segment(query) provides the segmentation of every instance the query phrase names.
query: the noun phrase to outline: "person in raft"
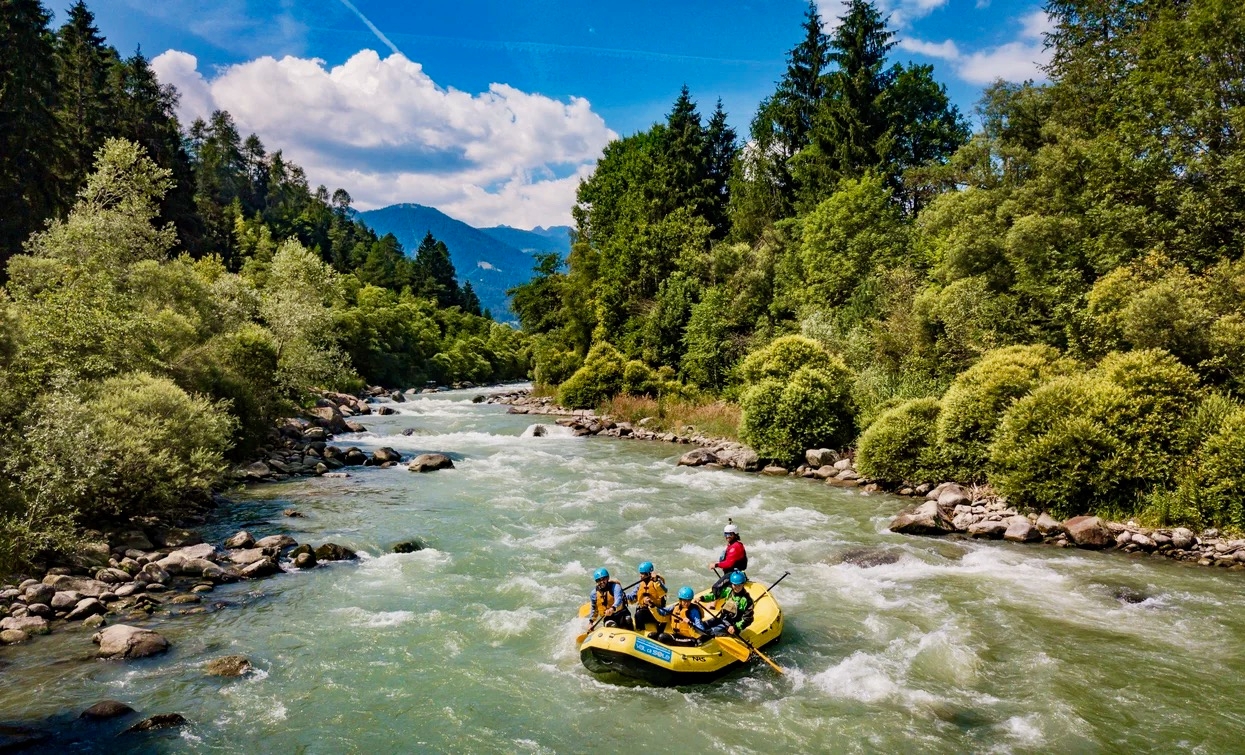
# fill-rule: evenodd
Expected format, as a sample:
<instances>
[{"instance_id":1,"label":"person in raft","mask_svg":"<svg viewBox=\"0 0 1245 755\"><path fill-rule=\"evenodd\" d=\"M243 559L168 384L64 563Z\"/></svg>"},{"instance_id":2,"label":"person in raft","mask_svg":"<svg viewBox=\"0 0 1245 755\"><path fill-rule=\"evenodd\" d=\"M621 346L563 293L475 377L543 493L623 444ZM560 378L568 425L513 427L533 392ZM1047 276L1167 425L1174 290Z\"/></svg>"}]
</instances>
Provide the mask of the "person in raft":
<instances>
[{"instance_id":1,"label":"person in raft","mask_svg":"<svg viewBox=\"0 0 1245 755\"><path fill-rule=\"evenodd\" d=\"M747 554L744 545L740 540L738 527L728 520L728 524L724 527L723 534L726 539L727 545L720 559L716 562L710 564L709 568L722 570L722 577L711 587L711 592L716 594L723 590L728 584L730 573L737 571L746 571L748 564Z\"/></svg>"},{"instance_id":2,"label":"person in raft","mask_svg":"<svg viewBox=\"0 0 1245 755\"><path fill-rule=\"evenodd\" d=\"M664 623L653 613L657 609L665 606L667 591L664 580L661 575L654 571L654 565L649 560L639 564L638 569L640 580L632 591L626 595L627 601L637 605L634 615L634 625L637 631L641 631L646 624L651 622L660 626Z\"/></svg>"},{"instance_id":3,"label":"person in raft","mask_svg":"<svg viewBox=\"0 0 1245 755\"><path fill-rule=\"evenodd\" d=\"M690 586L682 586L677 593L678 602L669 608L663 607L657 609L658 614L663 617L669 617L669 624L666 631L650 633L649 637L668 645L680 645L687 646L699 644L710 633L703 622L703 617L700 607L693 603L694 591Z\"/></svg>"},{"instance_id":4,"label":"person in raft","mask_svg":"<svg viewBox=\"0 0 1245 755\"><path fill-rule=\"evenodd\" d=\"M602 618L606 627L631 628L631 618L621 584L616 580L611 579L607 568L599 568L594 573L595 587L589 598L591 609L589 618L590 626L595 625L598 618Z\"/></svg>"},{"instance_id":5,"label":"person in raft","mask_svg":"<svg viewBox=\"0 0 1245 755\"><path fill-rule=\"evenodd\" d=\"M734 571L729 576L729 587L724 587L719 591L701 596L700 601L705 602L720 600L722 604L717 616L705 624L706 629L715 636L728 635L737 636L753 622L755 602L746 590L747 576L743 571Z\"/></svg>"}]
</instances>

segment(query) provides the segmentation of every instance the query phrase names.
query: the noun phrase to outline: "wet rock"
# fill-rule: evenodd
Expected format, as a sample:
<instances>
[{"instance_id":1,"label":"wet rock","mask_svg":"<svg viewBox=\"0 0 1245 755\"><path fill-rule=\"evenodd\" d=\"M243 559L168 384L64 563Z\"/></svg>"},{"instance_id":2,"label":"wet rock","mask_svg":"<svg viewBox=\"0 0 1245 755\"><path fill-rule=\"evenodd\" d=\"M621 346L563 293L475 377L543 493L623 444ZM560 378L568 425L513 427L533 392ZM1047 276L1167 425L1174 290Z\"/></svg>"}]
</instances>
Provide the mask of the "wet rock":
<instances>
[{"instance_id":1,"label":"wet rock","mask_svg":"<svg viewBox=\"0 0 1245 755\"><path fill-rule=\"evenodd\" d=\"M169 642L156 632L127 625L121 624L108 627L93 635L92 641L100 646L98 656L102 658L115 659L130 659L146 657L166 652L169 648Z\"/></svg>"},{"instance_id":2,"label":"wet rock","mask_svg":"<svg viewBox=\"0 0 1245 755\"><path fill-rule=\"evenodd\" d=\"M444 469L450 469L454 468L454 464L448 456L438 453L430 453L428 454L420 454L413 459L408 466L408 470L413 472L424 473Z\"/></svg>"},{"instance_id":3,"label":"wet rock","mask_svg":"<svg viewBox=\"0 0 1245 755\"><path fill-rule=\"evenodd\" d=\"M955 531L951 521L935 501L927 501L917 506L909 507L899 513L889 526L890 530L899 534L920 535L940 535Z\"/></svg>"},{"instance_id":4,"label":"wet rock","mask_svg":"<svg viewBox=\"0 0 1245 755\"><path fill-rule=\"evenodd\" d=\"M855 548L845 551L842 555L842 562L852 564L864 568L869 568L896 563L901 557L900 553L892 550L881 548Z\"/></svg>"},{"instance_id":5,"label":"wet rock","mask_svg":"<svg viewBox=\"0 0 1245 755\"><path fill-rule=\"evenodd\" d=\"M257 579L283 572L278 562L273 558L266 556L265 557L247 565L241 571L241 576L246 579Z\"/></svg>"},{"instance_id":6,"label":"wet rock","mask_svg":"<svg viewBox=\"0 0 1245 755\"><path fill-rule=\"evenodd\" d=\"M703 448L699 448L690 451L682 455L678 461L676 466L701 466L711 463L716 463L720 460L712 451Z\"/></svg>"},{"instance_id":7,"label":"wet rock","mask_svg":"<svg viewBox=\"0 0 1245 755\"><path fill-rule=\"evenodd\" d=\"M197 595L192 594L176 595L169 602L169 604L174 605L197 604L201 602L201 598Z\"/></svg>"},{"instance_id":8,"label":"wet rock","mask_svg":"<svg viewBox=\"0 0 1245 755\"><path fill-rule=\"evenodd\" d=\"M307 443L323 442L327 440L329 433L322 427L309 427L303 431L302 439Z\"/></svg>"},{"instance_id":9,"label":"wet rock","mask_svg":"<svg viewBox=\"0 0 1245 755\"><path fill-rule=\"evenodd\" d=\"M0 631L7 630L14 630L23 632L29 635L43 635L50 633L50 628L46 618L35 616L25 616L19 617L11 616L0 620Z\"/></svg>"},{"instance_id":10,"label":"wet rock","mask_svg":"<svg viewBox=\"0 0 1245 755\"><path fill-rule=\"evenodd\" d=\"M998 539L1002 538L1008 529L1008 525L1004 522L1000 520L987 520L974 523L968 529L968 535L973 538L994 539Z\"/></svg>"},{"instance_id":11,"label":"wet rock","mask_svg":"<svg viewBox=\"0 0 1245 755\"><path fill-rule=\"evenodd\" d=\"M317 564L315 553L301 553L294 557L293 562L294 567L303 570L314 568Z\"/></svg>"},{"instance_id":12,"label":"wet rock","mask_svg":"<svg viewBox=\"0 0 1245 755\"><path fill-rule=\"evenodd\" d=\"M383 463L390 462L398 463L402 460L401 454L389 447L382 447L373 452L371 458L371 462L375 465L379 465Z\"/></svg>"},{"instance_id":13,"label":"wet rock","mask_svg":"<svg viewBox=\"0 0 1245 755\"><path fill-rule=\"evenodd\" d=\"M49 604L51 608L57 611L65 610L69 610L81 600L83 596L79 593L75 591L60 591L55 593Z\"/></svg>"},{"instance_id":14,"label":"wet rock","mask_svg":"<svg viewBox=\"0 0 1245 755\"><path fill-rule=\"evenodd\" d=\"M26 616L32 616L41 617L49 620L53 618L54 612L49 605L45 604L36 603L34 604L29 604L26 609Z\"/></svg>"},{"instance_id":15,"label":"wet rock","mask_svg":"<svg viewBox=\"0 0 1245 755\"><path fill-rule=\"evenodd\" d=\"M1100 519L1095 516L1078 516L1067 520L1063 524L1063 528L1070 540L1079 547L1095 549L1107 547L1112 541L1109 532L1102 524Z\"/></svg>"},{"instance_id":16,"label":"wet rock","mask_svg":"<svg viewBox=\"0 0 1245 755\"><path fill-rule=\"evenodd\" d=\"M85 710L80 714L79 718L102 720L114 718L136 712L133 708L119 701L111 700L104 700L93 705Z\"/></svg>"},{"instance_id":17,"label":"wet rock","mask_svg":"<svg viewBox=\"0 0 1245 755\"><path fill-rule=\"evenodd\" d=\"M16 629L4 629L0 631L0 645L5 645L20 644L29 640L31 635L24 631Z\"/></svg>"},{"instance_id":18,"label":"wet rock","mask_svg":"<svg viewBox=\"0 0 1245 755\"><path fill-rule=\"evenodd\" d=\"M424 549L425 545L417 539L397 543L392 549L392 553L410 553L417 552Z\"/></svg>"},{"instance_id":19,"label":"wet rock","mask_svg":"<svg viewBox=\"0 0 1245 755\"><path fill-rule=\"evenodd\" d=\"M105 625L106 621L102 614L95 614L82 620L81 626L87 629L96 629Z\"/></svg>"},{"instance_id":20,"label":"wet rock","mask_svg":"<svg viewBox=\"0 0 1245 755\"><path fill-rule=\"evenodd\" d=\"M531 437L546 437L548 434L548 428L542 424L536 424L532 426Z\"/></svg>"},{"instance_id":21,"label":"wet rock","mask_svg":"<svg viewBox=\"0 0 1245 755\"><path fill-rule=\"evenodd\" d=\"M255 542L255 547L263 549L274 548L280 550L297 546L298 544L296 540L288 535L279 534L265 537L260 539Z\"/></svg>"},{"instance_id":22,"label":"wet rock","mask_svg":"<svg viewBox=\"0 0 1245 755\"><path fill-rule=\"evenodd\" d=\"M1142 550L1153 550L1156 546L1155 541L1145 534L1138 532L1132 533L1131 542L1138 548Z\"/></svg>"},{"instance_id":23,"label":"wet rock","mask_svg":"<svg viewBox=\"0 0 1245 755\"><path fill-rule=\"evenodd\" d=\"M314 553L317 561L331 561L352 560L357 559L357 554L353 550L335 543L325 543L315 549Z\"/></svg>"},{"instance_id":24,"label":"wet rock","mask_svg":"<svg viewBox=\"0 0 1245 755\"><path fill-rule=\"evenodd\" d=\"M49 605L58 591L52 586L40 583L37 583L27 588L25 592L25 600L28 605L33 604L42 604Z\"/></svg>"},{"instance_id":25,"label":"wet rock","mask_svg":"<svg viewBox=\"0 0 1245 755\"><path fill-rule=\"evenodd\" d=\"M293 509L286 509L282 512L284 516L292 518L305 518L305 514L297 510ZM317 465L317 472L319 467L323 465Z\"/></svg>"},{"instance_id":26,"label":"wet rock","mask_svg":"<svg viewBox=\"0 0 1245 755\"><path fill-rule=\"evenodd\" d=\"M1014 516L1004 521L1007 526L1002 538L1012 542L1026 543L1041 540L1042 536L1036 525L1025 516Z\"/></svg>"},{"instance_id":27,"label":"wet rock","mask_svg":"<svg viewBox=\"0 0 1245 755\"><path fill-rule=\"evenodd\" d=\"M84 619L90 616L105 613L107 609L97 598L83 598L65 618L69 621L76 621Z\"/></svg>"},{"instance_id":28,"label":"wet rock","mask_svg":"<svg viewBox=\"0 0 1245 755\"><path fill-rule=\"evenodd\" d=\"M1143 602L1150 597L1143 592L1127 586L1120 586L1114 589L1113 595L1116 600L1128 604L1137 604Z\"/></svg>"},{"instance_id":29,"label":"wet rock","mask_svg":"<svg viewBox=\"0 0 1245 755\"><path fill-rule=\"evenodd\" d=\"M377 410L376 413L381 416L386 416L393 415L397 414L396 410L386 405L380 405Z\"/></svg>"},{"instance_id":30,"label":"wet rock","mask_svg":"<svg viewBox=\"0 0 1245 755\"><path fill-rule=\"evenodd\" d=\"M208 661L204 666L206 674L213 676L232 678L241 676L252 670L253 666L246 657L239 655L228 655Z\"/></svg>"},{"instance_id":31,"label":"wet rock","mask_svg":"<svg viewBox=\"0 0 1245 755\"><path fill-rule=\"evenodd\" d=\"M131 733L148 731L182 726L189 723L181 714L172 713L170 714L159 714L146 719L125 730L123 733Z\"/></svg>"},{"instance_id":32,"label":"wet rock","mask_svg":"<svg viewBox=\"0 0 1245 755\"><path fill-rule=\"evenodd\" d=\"M341 461L348 466L362 466L367 462L368 456L360 449L356 447L350 447L342 454Z\"/></svg>"},{"instance_id":33,"label":"wet rock","mask_svg":"<svg viewBox=\"0 0 1245 755\"><path fill-rule=\"evenodd\" d=\"M768 465L761 470L760 474L770 476L785 476L788 474L788 470L784 467L776 465Z\"/></svg>"},{"instance_id":34,"label":"wet rock","mask_svg":"<svg viewBox=\"0 0 1245 755\"><path fill-rule=\"evenodd\" d=\"M95 576L96 580L111 585L117 585L127 583L133 580L133 576L124 570L109 567L111 568L102 569L97 572Z\"/></svg>"},{"instance_id":35,"label":"wet rock","mask_svg":"<svg viewBox=\"0 0 1245 755\"><path fill-rule=\"evenodd\" d=\"M47 732L20 726L0 725L0 751L5 753L25 750L31 746L50 739L51 735Z\"/></svg>"},{"instance_id":36,"label":"wet rock","mask_svg":"<svg viewBox=\"0 0 1245 755\"><path fill-rule=\"evenodd\" d=\"M166 585L171 579L170 573L156 563L148 563L137 576L135 580L140 580L146 582L150 585L155 584ZM89 595L90 593L83 591L84 593Z\"/></svg>"},{"instance_id":37,"label":"wet rock","mask_svg":"<svg viewBox=\"0 0 1245 755\"><path fill-rule=\"evenodd\" d=\"M232 563L244 566L257 562L269 556L262 548L250 548L248 549L234 551L229 554L229 559Z\"/></svg>"}]
</instances>

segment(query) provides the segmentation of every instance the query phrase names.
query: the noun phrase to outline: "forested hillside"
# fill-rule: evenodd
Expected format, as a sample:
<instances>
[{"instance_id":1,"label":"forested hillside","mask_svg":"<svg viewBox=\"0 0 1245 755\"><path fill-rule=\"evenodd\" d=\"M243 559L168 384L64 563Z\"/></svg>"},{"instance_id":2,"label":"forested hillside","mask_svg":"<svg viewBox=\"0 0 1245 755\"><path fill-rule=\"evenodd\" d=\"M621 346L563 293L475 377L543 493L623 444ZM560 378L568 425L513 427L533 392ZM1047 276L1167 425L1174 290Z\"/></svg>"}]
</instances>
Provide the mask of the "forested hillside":
<instances>
[{"instance_id":1,"label":"forested hillside","mask_svg":"<svg viewBox=\"0 0 1245 755\"><path fill-rule=\"evenodd\" d=\"M38 0L0 2L0 237L5 284L0 302L0 573L48 548L69 548L79 527L139 516L173 517L207 496L230 460L246 459L267 441L275 419L313 399L313 388L361 388L364 381L398 387L465 380L480 382L522 377L529 371L523 335L481 316L479 302L469 284L460 287L446 245L427 235L411 259L392 236L379 237L353 218L348 193L309 187L302 170L251 136L242 138L228 112L183 127L174 116L177 92L160 84L140 52L124 59L102 39L85 4L77 2L57 29Z\"/></svg>"},{"instance_id":2,"label":"forested hillside","mask_svg":"<svg viewBox=\"0 0 1245 755\"><path fill-rule=\"evenodd\" d=\"M894 61L894 34L873 3L852 0L829 36L812 3L784 75L738 139L719 108L706 120L685 88L662 123L612 143L577 196L577 239L565 268L551 258L513 298L523 325L537 337L535 375L573 406L594 406L620 393L738 400L742 436L766 456L791 462L808 447L855 445L861 470L884 481L988 481L1016 503L1065 514L1095 511L1162 521L1245 528L1245 411L1239 402L1245 387L1245 148L1245 60L1245 9L1230 0L1052 1L1050 84L996 84L984 90L973 121L955 109L928 67Z\"/></svg>"}]
</instances>

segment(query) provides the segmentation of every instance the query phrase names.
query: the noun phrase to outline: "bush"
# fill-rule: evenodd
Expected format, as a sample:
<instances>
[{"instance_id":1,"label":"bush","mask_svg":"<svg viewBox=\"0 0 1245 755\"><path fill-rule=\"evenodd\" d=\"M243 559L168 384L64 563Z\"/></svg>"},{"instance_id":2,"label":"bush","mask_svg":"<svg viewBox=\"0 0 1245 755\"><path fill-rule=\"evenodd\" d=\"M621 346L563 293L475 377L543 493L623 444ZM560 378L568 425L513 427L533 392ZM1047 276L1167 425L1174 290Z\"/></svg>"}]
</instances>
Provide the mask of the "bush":
<instances>
[{"instance_id":1,"label":"bush","mask_svg":"<svg viewBox=\"0 0 1245 755\"><path fill-rule=\"evenodd\" d=\"M624 361L620 352L609 343L601 342L591 348L583 365L561 385L558 395L559 404L572 408L593 408L616 395L622 390L624 371Z\"/></svg>"},{"instance_id":2,"label":"bush","mask_svg":"<svg viewBox=\"0 0 1245 755\"><path fill-rule=\"evenodd\" d=\"M983 478L989 457L989 445L1001 418L1010 405L1043 383L1055 377L1072 373L1076 368L1075 362L1061 357L1058 351L1048 345L1006 347L990 352L969 369L957 376L943 397L936 430L937 443L941 446L950 476L961 481L977 481Z\"/></svg>"},{"instance_id":3,"label":"bush","mask_svg":"<svg viewBox=\"0 0 1245 755\"><path fill-rule=\"evenodd\" d=\"M52 506L55 510L73 513L83 525L101 517L123 519L146 515L171 515L184 510L185 499L204 499L224 468L223 456L234 429L234 422L222 406L188 394L168 380L139 373L106 380L84 401L63 392L44 397L29 433L23 459L10 467L20 481L18 488L32 509Z\"/></svg>"},{"instance_id":4,"label":"bush","mask_svg":"<svg viewBox=\"0 0 1245 755\"><path fill-rule=\"evenodd\" d=\"M1226 417L1217 431L1206 440L1199 450L1192 494L1203 522L1220 526L1226 526L1245 531L1245 409L1238 409Z\"/></svg>"},{"instance_id":5,"label":"bush","mask_svg":"<svg viewBox=\"0 0 1245 755\"><path fill-rule=\"evenodd\" d=\"M579 369L583 366L584 361L576 351L559 349L546 340L542 339L533 348L533 379L537 385L548 386L557 386L564 382Z\"/></svg>"},{"instance_id":6,"label":"bush","mask_svg":"<svg viewBox=\"0 0 1245 755\"><path fill-rule=\"evenodd\" d=\"M842 362L814 340L802 336L792 335L778 338L762 348L748 355L741 364L739 371L740 377L745 385L752 384L771 378L783 381L803 367L834 370L836 363L841 366Z\"/></svg>"},{"instance_id":7,"label":"bush","mask_svg":"<svg viewBox=\"0 0 1245 755\"><path fill-rule=\"evenodd\" d=\"M656 396L660 391L660 382L653 370L640 360L630 360L624 367L621 392L627 394L635 396Z\"/></svg>"},{"instance_id":8,"label":"bush","mask_svg":"<svg viewBox=\"0 0 1245 755\"><path fill-rule=\"evenodd\" d=\"M861 436L857 445L856 468L864 475L894 483L938 481L943 475L935 429L941 409L939 401L931 397L908 401L883 413Z\"/></svg>"},{"instance_id":9,"label":"bush","mask_svg":"<svg viewBox=\"0 0 1245 755\"><path fill-rule=\"evenodd\" d=\"M839 447L850 441L853 428L853 416L849 397L852 375L840 359L834 358L826 369L802 367L787 379L767 378L747 389L741 400L740 437L762 456L788 462L803 454L807 448Z\"/></svg>"},{"instance_id":10,"label":"bush","mask_svg":"<svg viewBox=\"0 0 1245 755\"><path fill-rule=\"evenodd\" d=\"M1095 509L1114 515L1137 514L1151 491L1170 485L1174 481L1178 460L1186 445L1187 434L1181 431L1199 396L1196 376L1166 352L1152 350L1109 355L1095 370L1084 375L1056 378L1015 403L1004 415L991 448L991 480L1000 491L1015 503L1045 508L1060 516L1083 514Z\"/></svg>"}]
</instances>

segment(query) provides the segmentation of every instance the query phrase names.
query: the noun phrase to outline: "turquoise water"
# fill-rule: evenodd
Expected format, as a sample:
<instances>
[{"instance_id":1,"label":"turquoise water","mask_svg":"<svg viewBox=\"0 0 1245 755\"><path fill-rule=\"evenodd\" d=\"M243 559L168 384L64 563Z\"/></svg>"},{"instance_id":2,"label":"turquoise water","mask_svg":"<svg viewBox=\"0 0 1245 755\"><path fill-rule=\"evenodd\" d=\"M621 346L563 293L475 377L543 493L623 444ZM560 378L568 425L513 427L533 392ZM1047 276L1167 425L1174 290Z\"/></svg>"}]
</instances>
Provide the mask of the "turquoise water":
<instances>
[{"instance_id":1,"label":"turquoise water","mask_svg":"<svg viewBox=\"0 0 1245 755\"><path fill-rule=\"evenodd\" d=\"M395 469L352 468L349 479L312 479L252 487L208 529L219 540L243 526L257 536L284 531L312 545L331 540L359 550L364 559L217 589L209 598L224 605L206 614L174 617L153 623L174 645L165 657L125 663L90 661L90 631L75 630L0 651L0 722L54 729L71 747L104 752L584 752L590 750L745 752L1000 752L1239 751L1245 723L1242 645L1245 633L1244 575L1152 559L1007 544L901 537L884 529L903 499L836 489L812 481L673 466L684 446L600 438L574 438L553 427L549 437L531 437L530 426L549 418L505 414L504 407L469 403L474 392L455 392L397 405L398 416L365 418L370 431L338 444L451 453L458 468L424 475ZM573 638L585 626L575 615L600 564L630 583L637 562L651 558L672 585L708 585L727 516L740 525L756 579L768 582L792 572L775 592L786 613L788 631L769 655L788 670L782 677L762 664L703 688L661 689L595 678L580 665ZM83 708L106 697L126 701L145 715L179 711L192 722L182 730L116 737L119 724L87 726L71 720ZM259 672L236 681L205 677L200 664L230 652L250 657ZM845 552L887 553L895 561L868 568L843 562ZM395 543L417 536L430 547L413 555L387 553ZM1148 597L1138 604L1116 599L1121 587ZM290 506L307 514L302 520L280 516Z\"/></svg>"}]
</instances>

